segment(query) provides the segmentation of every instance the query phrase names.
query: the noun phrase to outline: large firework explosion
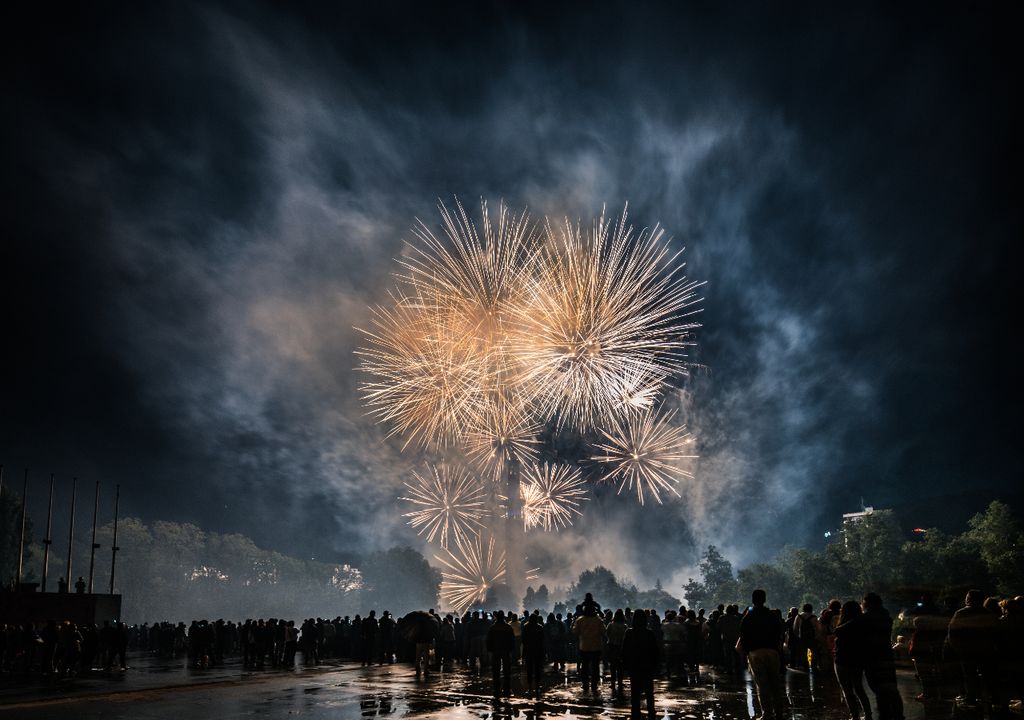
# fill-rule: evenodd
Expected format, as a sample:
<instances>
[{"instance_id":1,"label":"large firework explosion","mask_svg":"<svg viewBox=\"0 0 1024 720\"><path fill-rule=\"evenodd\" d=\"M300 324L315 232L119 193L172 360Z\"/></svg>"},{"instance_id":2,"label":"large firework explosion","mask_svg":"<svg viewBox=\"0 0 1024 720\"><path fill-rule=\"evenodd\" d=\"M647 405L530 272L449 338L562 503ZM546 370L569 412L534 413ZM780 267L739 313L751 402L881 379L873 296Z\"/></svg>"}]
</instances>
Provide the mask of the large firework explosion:
<instances>
[{"instance_id":1,"label":"large firework explosion","mask_svg":"<svg viewBox=\"0 0 1024 720\"><path fill-rule=\"evenodd\" d=\"M680 465L689 455L690 435L656 407L673 380L687 372L686 350L693 342L700 283L686 279L660 228L635 232L625 214L613 222L602 213L589 227L570 222L532 224L526 212L514 214L502 203L494 219L483 202L478 225L456 200L454 211L440 205L442 238L421 221L415 227L388 306L374 308L366 345L358 351L367 379L361 387L369 412L408 444L447 458L464 459L473 471L449 469L414 475L406 496L409 524L443 548L443 599L458 611L464 609L509 575L504 548L495 552L493 534L484 545L481 532L486 520L507 520L504 527L553 531L569 526L580 513L587 485L579 467L539 462L543 428L601 435L590 456L606 479L635 494L641 505L648 496L659 502L688 474Z\"/></svg>"}]
</instances>

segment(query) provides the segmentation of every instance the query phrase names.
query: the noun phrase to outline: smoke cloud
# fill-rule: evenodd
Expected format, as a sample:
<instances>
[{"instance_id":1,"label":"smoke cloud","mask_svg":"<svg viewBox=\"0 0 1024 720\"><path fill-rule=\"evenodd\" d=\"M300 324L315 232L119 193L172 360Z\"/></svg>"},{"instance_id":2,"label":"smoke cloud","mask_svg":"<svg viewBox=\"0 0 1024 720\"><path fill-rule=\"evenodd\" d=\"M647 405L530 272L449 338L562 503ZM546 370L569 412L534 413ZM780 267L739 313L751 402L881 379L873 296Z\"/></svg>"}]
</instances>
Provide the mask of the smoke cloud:
<instances>
[{"instance_id":1,"label":"smoke cloud","mask_svg":"<svg viewBox=\"0 0 1024 720\"><path fill-rule=\"evenodd\" d=\"M321 18L324 25L267 9L248 12L190 7L169 21L163 12L131 18L110 51L96 50L96 76L78 79L94 97L70 96L50 114L42 101L24 102L24 122L35 119L30 159L49 202L61 208L50 236L69 231L67 243L48 240L93 289L77 299L92 369L107 366L120 381L105 396L120 420L86 431L90 450L59 456L66 466L89 455L95 474L120 478L129 512L250 535L260 544L296 554L348 558L396 544L423 544L401 521L395 497L418 458L370 422L358 398L355 351L371 305L383 302L414 219L435 222L437 200L503 200L536 216L587 218L628 205L635 225L663 224L681 249L691 277L708 280L692 375L670 399L698 439L695 479L681 486L682 498L644 507L601 489L572 530L531 538L529 551L549 586L568 584L582 568L602 564L646 587L657 578L677 594L705 544L714 543L738 564L766 558L787 542L806 542L862 495L884 505L925 480L907 472L905 452L917 440L880 441L902 419L884 399L920 353L895 360L903 331L928 312L892 319L892 306L923 296L957 269L960 251L942 245L928 275L913 272L921 236L895 246L914 220L862 177L877 171L890 188L907 178L887 163L865 170L860 158L881 158L844 118L853 101L824 96L825 110L805 95L820 79L803 63L721 18L675 17L668 28L645 14L553 21L543 37L530 19L500 12L492 19L471 13L448 28L436 17L428 33L387 29L382 16ZM627 49L599 33L607 53L585 54L594 28L615 26L632 40ZM139 424L148 438L125 456L118 448L118 428ZM946 329L932 322L914 330L923 354ZM462 24L477 25L478 36L463 36ZM21 443L50 455L60 448Z\"/></svg>"}]
</instances>

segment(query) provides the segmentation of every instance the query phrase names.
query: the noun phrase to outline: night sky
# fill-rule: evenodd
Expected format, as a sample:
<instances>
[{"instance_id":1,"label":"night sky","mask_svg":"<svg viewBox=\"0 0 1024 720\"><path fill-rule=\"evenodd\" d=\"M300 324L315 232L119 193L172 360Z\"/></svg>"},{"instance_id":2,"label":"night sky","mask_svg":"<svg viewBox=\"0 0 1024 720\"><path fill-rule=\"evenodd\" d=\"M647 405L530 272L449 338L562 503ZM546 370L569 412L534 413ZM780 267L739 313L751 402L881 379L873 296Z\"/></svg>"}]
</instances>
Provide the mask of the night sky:
<instances>
[{"instance_id":1,"label":"night sky","mask_svg":"<svg viewBox=\"0 0 1024 720\"><path fill-rule=\"evenodd\" d=\"M416 217L433 223L438 199L505 201L539 216L583 218L628 206L639 227L660 222L684 252L689 277L707 280L694 372L676 399L699 441L698 479L679 501L641 511L625 498L599 498L573 533L546 540L550 572L602 562L640 581L686 575L700 544L717 543L738 563L769 557L785 543L820 543L821 531L861 503L899 508L968 491L985 499L1008 495L1019 481L1018 272L1012 252L1022 233L1011 143L1022 119L1010 110L1021 46L1009 19L987 4L867 4L678 3L678 14L620 5L545 3L325 3L330 9L293 3L77 5L4 20L3 239L0 248L0 458L13 485L30 466L37 519L48 474L104 483L105 503L120 482L123 513L248 534L263 546L308 557L344 559L416 538L399 523L393 497L416 457L382 438L359 404L354 352L371 303L385 301L394 262Z\"/></svg>"}]
</instances>

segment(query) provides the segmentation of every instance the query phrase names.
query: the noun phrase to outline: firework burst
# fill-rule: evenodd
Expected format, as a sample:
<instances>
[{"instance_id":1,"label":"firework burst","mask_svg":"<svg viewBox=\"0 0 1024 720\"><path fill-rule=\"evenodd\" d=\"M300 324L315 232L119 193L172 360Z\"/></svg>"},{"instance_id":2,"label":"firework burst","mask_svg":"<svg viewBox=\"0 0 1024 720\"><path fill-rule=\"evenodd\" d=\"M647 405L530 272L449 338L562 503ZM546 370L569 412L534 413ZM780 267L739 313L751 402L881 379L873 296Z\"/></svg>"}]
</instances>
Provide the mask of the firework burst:
<instances>
[{"instance_id":1,"label":"firework burst","mask_svg":"<svg viewBox=\"0 0 1024 720\"><path fill-rule=\"evenodd\" d=\"M412 483L405 483L408 494L400 499L412 505L413 509L403 514L411 526L432 542L436 539L442 548L447 549L452 539L458 544L467 542L484 528L483 520L487 513L486 494L480 483L466 472L446 466L440 468L433 466L428 474L422 475L414 471Z\"/></svg>"},{"instance_id":2,"label":"firework burst","mask_svg":"<svg viewBox=\"0 0 1024 720\"><path fill-rule=\"evenodd\" d=\"M520 483L520 495L522 502L522 516L525 531L539 527L546 531L557 530L571 525L575 516L581 515L580 502L587 500L585 485L580 470L567 465L556 465L545 463L542 465L532 466L527 475L527 479Z\"/></svg>"},{"instance_id":3,"label":"firework burst","mask_svg":"<svg viewBox=\"0 0 1024 720\"><path fill-rule=\"evenodd\" d=\"M684 477L693 478L692 474L678 467L680 461L697 457L689 452L693 438L684 426L672 425L673 412L657 416L653 411L613 420L611 432L602 430L605 441L596 444L596 448L604 453L590 459L608 464L610 471L607 480L619 483L618 494L625 489L635 491L640 505L644 504L645 491L661 504L663 491L679 496L676 484Z\"/></svg>"},{"instance_id":4,"label":"firework burst","mask_svg":"<svg viewBox=\"0 0 1024 720\"><path fill-rule=\"evenodd\" d=\"M442 570L441 597L451 608L461 613L472 605L483 601L492 586L504 582L506 575L506 563L504 551L495 552L495 538L479 536L474 540L456 543L454 552L450 549L446 550L443 555L435 555L435 559L444 566Z\"/></svg>"},{"instance_id":5,"label":"firework burst","mask_svg":"<svg viewBox=\"0 0 1024 720\"><path fill-rule=\"evenodd\" d=\"M465 449L468 458L479 468L496 481L506 478L511 467L527 465L535 461L538 450L538 435L541 428L540 423L533 419L522 403L502 397L487 405L477 417L476 422L466 433Z\"/></svg>"},{"instance_id":6,"label":"firework burst","mask_svg":"<svg viewBox=\"0 0 1024 720\"><path fill-rule=\"evenodd\" d=\"M374 378L360 385L366 405L375 417L391 426L391 435L404 435L407 444L450 446L459 442L466 428L474 422L483 400L482 392L488 383L487 370L472 347L457 340L446 312L428 299L417 295L392 295L394 301L391 308L377 308L373 311L372 330L364 331L369 345L357 352L361 357L361 368Z\"/></svg>"},{"instance_id":7,"label":"firework burst","mask_svg":"<svg viewBox=\"0 0 1024 720\"><path fill-rule=\"evenodd\" d=\"M549 242L538 258L538 271L519 313L514 353L530 386L535 390L541 414L567 424L592 429L606 423L625 402L637 400L637 390L643 390L638 401L647 405L657 383L636 386L636 380L662 378L686 372L685 349L692 344L689 333L698 326L692 319L699 301L696 291L700 284L681 275L682 264L675 264L659 228L634 234L625 214L614 224L602 214L589 233L566 221L557 231L548 225Z\"/></svg>"},{"instance_id":8,"label":"firework burst","mask_svg":"<svg viewBox=\"0 0 1024 720\"><path fill-rule=\"evenodd\" d=\"M452 210L441 204L439 232L419 221L398 265L397 286L388 305L374 309L363 347L357 351L365 379L360 388L368 412L404 442L442 455L461 454L494 483L476 482L462 471L432 469L432 475L415 475L403 500L413 506L404 516L429 542L441 543L445 602L458 609L482 599L505 575L505 553L495 554L495 538L481 536L485 510L530 529L556 530L571 525L587 495L579 470L559 465L536 466L543 429L604 437L588 455L607 465L606 478L619 483L618 492L635 491L641 505L650 496L660 503L688 473L676 467L686 455L690 435L653 410L673 378L686 372L701 283L688 280L658 226L635 233L624 210L618 221L602 215L588 228L569 222L539 225L501 204L494 214L481 202L479 219L472 219L457 200Z\"/></svg>"}]
</instances>

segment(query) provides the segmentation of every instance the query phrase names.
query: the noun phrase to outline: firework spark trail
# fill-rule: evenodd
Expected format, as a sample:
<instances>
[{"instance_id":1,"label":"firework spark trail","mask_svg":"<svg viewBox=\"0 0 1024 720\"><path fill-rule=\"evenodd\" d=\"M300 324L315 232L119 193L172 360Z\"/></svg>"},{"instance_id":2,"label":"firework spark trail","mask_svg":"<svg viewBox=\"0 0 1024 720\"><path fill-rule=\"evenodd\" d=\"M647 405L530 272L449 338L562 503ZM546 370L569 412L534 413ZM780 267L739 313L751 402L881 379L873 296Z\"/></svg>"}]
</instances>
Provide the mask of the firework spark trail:
<instances>
[{"instance_id":1,"label":"firework spark trail","mask_svg":"<svg viewBox=\"0 0 1024 720\"><path fill-rule=\"evenodd\" d=\"M690 319L697 311L699 282L687 280L662 238L664 233L658 228L635 235L625 212L613 226L603 214L587 234L567 220L557 233L549 224L547 232L550 241L538 258L538 271L516 321L517 339L512 345L529 385L535 390L541 414L565 424L586 428L600 427L632 393L628 380L645 376L662 378L686 372L685 349L691 344L690 333L699 325Z\"/></svg>"},{"instance_id":2,"label":"firework spark trail","mask_svg":"<svg viewBox=\"0 0 1024 720\"><path fill-rule=\"evenodd\" d=\"M422 475L414 471L414 482L405 484L409 494L399 499L411 504L414 509L403 514L420 535L426 535L428 541L438 540L441 547L447 549L453 537L456 544L465 543L485 529L483 521L487 514L486 493L478 481L466 472L446 466L438 467L432 465L430 474Z\"/></svg>"},{"instance_id":3,"label":"firework spark trail","mask_svg":"<svg viewBox=\"0 0 1024 720\"><path fill-rule=\"evenodd\" d=\"M586 499L586 486L580 470L567 465L545 464L532 466L527 473L527 478L520 486L520 496L522 500L522 516L525 531L539 526L547 531L557 530L571 525L575 516L583 515L579 504Z\"/></svg>"},{"instance_id":4,"label":"firework spark trail","mask_svg":"<svg viewBox=\"0 0 1024 720\"><path fill-rule=\"evenodd\" d=\"M506 573L504 551L495 553L495 538L479 536L475 540L456 543L456 553L449 549L442 555L435 555L435 559L443 565L442 574L441 599L460 614L473 604L483 601L491 587L504 581Z\"/></svg>"},{"instance_id":5,"label":"firework spark trail","mask_svg":"<svg viewBox=\"0 0 1024 720\"><path fill-rule=\"evenodd\" d=\"M688 451L694 437L682 426L672 424L673 413L656 415L653 411L639 415L635 414L613 421L612 432L601 430L606 442L596 444L597 449L604 451L604 455L595 455L590 459L608 464L611 469L607 479L619 483L618 494L627 488L636 492L638 501L643 505L645 489L658 503L662 503L661 492L669 492L679 495L676 485L683 477L693 478L691 473L679 467L680 461L697 457Z\"/></svg>"}]
</instances>

